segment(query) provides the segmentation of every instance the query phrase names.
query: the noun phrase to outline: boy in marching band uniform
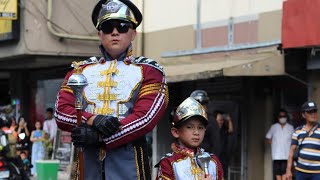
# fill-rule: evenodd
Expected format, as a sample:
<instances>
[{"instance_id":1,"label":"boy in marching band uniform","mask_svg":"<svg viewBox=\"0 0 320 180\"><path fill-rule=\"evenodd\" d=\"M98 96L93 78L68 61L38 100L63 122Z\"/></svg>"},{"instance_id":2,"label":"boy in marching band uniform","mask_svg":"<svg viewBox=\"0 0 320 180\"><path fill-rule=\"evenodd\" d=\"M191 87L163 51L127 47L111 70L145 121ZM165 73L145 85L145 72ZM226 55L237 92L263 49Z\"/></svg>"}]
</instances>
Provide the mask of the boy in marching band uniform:
<instances>
[{"instance_id":1,"label":"boy in marching band uniform","mask_svg":"<svg viewBox=\"0 0 320 180\"><path fill-rule=\"evenodd\" d=\"M221 164L217 157L214 155L209 156L208 169L208 174L205 174L203 169L199 168L202 167L197 159L198 155L205 153L204 149L198 148L203 139L208 122L206 113L202 105L190 96L184 101L180 104L175 112L174 117L171 123L171 133L176 140L176 142L172 145L173 153L168 154L160 160L160 163L156 166L159 168L157 178L159 180L189 180L193 179L198 180L223 180L223 172Z\"/></svg>"}]
</instances>

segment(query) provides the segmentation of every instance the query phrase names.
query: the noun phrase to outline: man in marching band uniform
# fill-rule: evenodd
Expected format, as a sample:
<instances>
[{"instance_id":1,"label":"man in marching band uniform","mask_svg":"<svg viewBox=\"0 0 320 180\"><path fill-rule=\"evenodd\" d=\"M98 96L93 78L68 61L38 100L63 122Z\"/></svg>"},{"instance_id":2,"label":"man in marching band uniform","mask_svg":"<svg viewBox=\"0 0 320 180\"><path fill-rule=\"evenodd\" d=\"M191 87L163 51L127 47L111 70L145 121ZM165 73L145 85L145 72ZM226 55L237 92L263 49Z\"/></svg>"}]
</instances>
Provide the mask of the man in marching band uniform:
<instances>
[{"instance_id":1,"label":"man in marching band uniform","mask_svg":"<svg viewBox=\"0 0 320 180\"><path fill-rule=\"evenodd\" d=\"M160 163L155 167L159 167L158 171L157 180L223 180L223 170L219 159L213 154L210 155L199 147L203 139L208 121L205 110L200 103L191 97L189 97L180 104L177 109L174 117L171 123L171 133L176 140L176 142L172 145L173 153L168 154L160 160ZM207 175L204 170L201 168L201 164L198 157L203 154L208 154L207 165Z\"/></svg>"},{"instance_id":2,"label":"man in marching band uniform","mask_svg":"<svg viewBox=\"0 0 320 180\"><path fill-rule=\"evenodd\" d=\"M84 147L84 175L86 180L89 179L97 180L101 178L102 171L104 171L105 179L124 180L143 179L151 179L151 176L146 149L146 142L145 135L151 131L163 116L168 103L168 90L164 73L161 66L154 61L144 57L134 57L132 53L132 42L137 34L136 29L142 21L142 16L138 8L130 0L100 0L95 7L92 14L92 20L94 25L98 31L98 35L101 41L100 49L103 56L99 59L92 57L85 61L80 61L83 75L88 79L88 85L84 89L83 94L85 101L83 106L82 119L84 125L76 128L76 110L74 106L74 98L72 90L66 84L73 71L70 71L66 76L57 97L55 115L59 129L72 132L72 140L75 146ZM99 139L103 138L103 150L101 150Z\"/></svg>"}]
</instances>

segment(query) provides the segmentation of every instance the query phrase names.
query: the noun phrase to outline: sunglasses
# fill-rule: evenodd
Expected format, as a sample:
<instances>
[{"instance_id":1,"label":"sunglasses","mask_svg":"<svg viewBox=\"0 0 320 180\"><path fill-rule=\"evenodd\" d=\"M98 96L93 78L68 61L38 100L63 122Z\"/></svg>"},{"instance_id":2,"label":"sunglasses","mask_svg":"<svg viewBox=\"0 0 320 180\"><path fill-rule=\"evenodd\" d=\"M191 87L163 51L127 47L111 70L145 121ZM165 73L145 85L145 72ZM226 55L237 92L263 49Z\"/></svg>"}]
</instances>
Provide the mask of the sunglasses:
<instances>
[{"instance_id":1,"label":"sunglasses","mask_svg":"<svg viewBox=\"0 0 320 180\"><path fill-rule=\"evenodd\" d=\"M106 22L105 22L101 25L101 29L104 34L109 34L113 32L114 28L116 28L119 33L127 33L131 27L132 29L133 27L133 25L131 23L127 22L110 21L109 21Z\"/></svg>"},{"instance_id":2,"label":"sunglasses","mask_svg":"<svg viewBox=\"0 0 320 180\"><path fill-rule=\"evenodd\" d=\"M286 115L280 116L282 115L277 116L280 118L286 118L287 116Z\"/></svg>"}]
</instances>

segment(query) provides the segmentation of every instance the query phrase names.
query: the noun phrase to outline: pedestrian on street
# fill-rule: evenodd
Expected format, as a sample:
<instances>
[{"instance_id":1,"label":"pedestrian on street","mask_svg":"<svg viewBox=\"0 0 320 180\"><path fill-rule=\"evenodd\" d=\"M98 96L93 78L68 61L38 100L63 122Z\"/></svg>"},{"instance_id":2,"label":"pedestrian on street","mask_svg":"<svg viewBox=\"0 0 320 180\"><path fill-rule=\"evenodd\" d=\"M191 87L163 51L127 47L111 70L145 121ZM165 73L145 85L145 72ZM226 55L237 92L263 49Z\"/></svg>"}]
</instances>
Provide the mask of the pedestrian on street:
<instances>
[{"instance_id":1,"label":"pedestrian on street","mask_svg":"<svg viewBox=\"0 0 320 180\"><path fill-rule=\"evenodd\" d=\"M27 156L29 156L30 146L30 132L28 128L27 123L24 117L22 116L20 116L18 120L18 127L16 127L15 131L17 132L18 136L16 147L17 152L17 156L19 156L21 152L25 152Z\"/></svg>"},{"instance_id":2,"label":"pedestrian on street","mask_svg":"<svg viewBox=\"0 0 320 180\"><path fill-rule=\"evenodd\" d=\"M57 134L57 124L55 119L53 115L53 108L47 108L46 111L46 118L44 122L43 127L44 132L49 136L45 138L50 141L51 145L50 144L51 148L54 144L55 139ZM47 148L46 149L46 159L51 159L53 153L53 149Z\"/></svg>"},{"instance_id":3,"label":"pedestrian on street","mask_svg":"<svg viewBox=\"0 0 320 180\"><path fill-rule=\"evenodd\" d=\"M314 101L308 101L303 104L301 108L302 116L306 121L305 125L298 127L295 131L292 136L292 141L288 160L287 164L286 175L286 179L291 180L292 178L292 165L295 160L294 170L295 168L295 180L320 180L320 144L319 146L320 139L320 129L318 121L317 106Z\"/></svg>"},{"instance_id":4,"label":"pedestrian on street","mask_svg":"<svg viewBox=\"0 0 320 180\"><path fill-rule=\"evenodd\" d=\"M266 137L267 143L271 144L272 151L273 168L273 172L276 177L276 180L285 180L286 169L287 165L287 161L289 154L291 142L291 137L294 131L294 129L292 125L287 122L288 120L288 115L286 110L282 109L280 109L278 115L278 122L272 125L266 135Z\"/></svg>"},{"instance_id":5,"label":"pedestrian on street","mask_svg":"<svg viewBox=\"0 0 320 180\"><path fill-rule=\"evenodd\" d=\"M31 132L30 140L33 144L32 145L32 149L31 162L33 166L31 169L31 174L34 176L36 176L36 161L39 160L43 160L44 158L45 153L43 144L44 136L44 132L41 127L41 123L40 121L36 121L35 124L35 130Z\"/></svg>"},{"instance_id":6,"label":"pedestrian on street","mask_svg":"<svg viewBox=\"0 0 320 180\"><path fill-rule=\"evenodd\" d=\"M231 116L230 115L230 114L221 110L217 110L213 113L214 115L213 116L216 122L217 122L218 128L216 131L218 132L218 136L219 140L215 142L218 144L215 147L215 152L217 152L217 157L219 158L223 168L224 174L224 178L227 179L228 177L228 168L230 164L231 159L233 155L232 153L234 144L233 145L232 136L234 132L233 123Z\"/></svg>"},{"instance_id":7,"label":"pedestrian on street","mask_svg":"<svg viewBox=\"0 0 320 180\"><path fill-rule=\"evenodd\" d=\"M102 56L101 58L91 57L90 59L80 62L82 73L87 79L89 85L84 88L83 95L85 100L82 113L82 121L85 122L82 126L76 127L76 117L75 100L71 89L66 84L73 71L70 71L66 76L57 97L55 114L58 126L60 129L71 132L72 140L75 146L84 148L84 179L88 180L107 179L122 180L151 179L151 175L147 151L147 147L145 135L151 131L157 124L164 114L168 103L168 90L163 70L161 66L153 60L143 57L137 57L133 56L132 42L135 38L137 33L136 29L140 24L142 20L142 15L138 8L130 0L100 0L94 8L92 15L92 21L94 26L98 31L98 35L101 42L100 49ZM103 139L103 143L100 143L99 139Z\"/></svg>"}]
</instances>

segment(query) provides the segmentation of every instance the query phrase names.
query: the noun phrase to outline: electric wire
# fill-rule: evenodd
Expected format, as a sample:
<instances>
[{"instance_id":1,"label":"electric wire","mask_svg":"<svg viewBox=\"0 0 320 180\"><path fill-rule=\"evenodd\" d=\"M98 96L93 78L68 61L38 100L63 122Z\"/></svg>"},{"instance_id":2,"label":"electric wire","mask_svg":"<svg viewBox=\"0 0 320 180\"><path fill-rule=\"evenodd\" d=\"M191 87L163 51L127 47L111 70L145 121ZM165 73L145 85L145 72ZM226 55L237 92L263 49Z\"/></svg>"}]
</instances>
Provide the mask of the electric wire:
<instances>
[{"instance_id":1,"label":"electric wire","mask_svg":"<svg viewBox=\"0 0 320 180\"><path fill-rule=\"evenodd\" d=\"M71 34L72 32L69 31L59 25L53 21L47 18L47 17L44 12L42 12L40 8L32 1L34 0L30 0L28 1L32 4L30 5L33 6L46 21L51 23L52 25L65 33ZM92 35L94 33L91 33L87 30L83 24L77 17L77 16L74 11L70 10L70 11L75 18L83 28L88 34ZM29 9L26 7L24 7L27 11L28 12L34 16L36 17L35 13L34 13ZM72 9L68 3L67 6L68 4L68 9ZM45 9L44 7L43 9Z\"/></svg>"},{"instance_id":2,"label":"electric wire","mask_svg":"<svg viewBox=\"0 0 320 180\"><path fill-rule=\"evenodd\" d=\"M78 17L80 16L72 9L75 9L71 7L69 3L69 1L64 1L64 2L70 11L70 13L74 16L77 21L85 31L89 34L91 34L84 24L82 22Z\"/></svg>"},{"instance_id":3,"label":"electric wire","mask_svg":"<svg viewBox=\"0 0 320 180\"><path fill-rule=\"evenodd\" d=\"M57 24L51 20L49 20L43 12L32 2L32 0L30 0L28 1L32 3L30 4L39 12L42 17L43 18L48 22L52 23L55 27L59 28L60 30L65 32L66 33L71 33L69 32L62 27ZM35 17L37 17L36 13L32 12L30 9L25 6L26 7L21 7L23 8L29 13Z\"/></svg>"}]
</instances>

